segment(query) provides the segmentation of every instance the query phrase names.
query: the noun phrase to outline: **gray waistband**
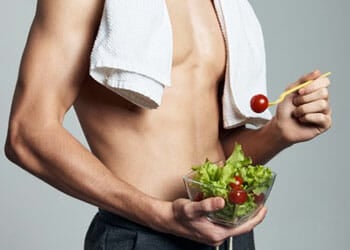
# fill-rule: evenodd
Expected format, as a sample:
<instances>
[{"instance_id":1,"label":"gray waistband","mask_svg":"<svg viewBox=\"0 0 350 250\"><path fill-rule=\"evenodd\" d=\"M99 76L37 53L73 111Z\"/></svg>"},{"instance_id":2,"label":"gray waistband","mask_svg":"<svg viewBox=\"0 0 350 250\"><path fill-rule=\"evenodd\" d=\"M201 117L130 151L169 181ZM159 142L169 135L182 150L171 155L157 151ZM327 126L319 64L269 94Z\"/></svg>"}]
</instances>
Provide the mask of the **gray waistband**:
<instances>
[{"instance_id":1,"label":"gray waistband","mask_svg":"<svg viewBox=\"0 0 350 250\"><path fill-rule=\"evenodd\" d=\"M147 227L137 223L129 220L123 217L105 210L99 209L98 217L108 224L119 227L131 230L140 231L146 232L154 234L163 234L159 232Z\"/></svg>"}]
</instances>

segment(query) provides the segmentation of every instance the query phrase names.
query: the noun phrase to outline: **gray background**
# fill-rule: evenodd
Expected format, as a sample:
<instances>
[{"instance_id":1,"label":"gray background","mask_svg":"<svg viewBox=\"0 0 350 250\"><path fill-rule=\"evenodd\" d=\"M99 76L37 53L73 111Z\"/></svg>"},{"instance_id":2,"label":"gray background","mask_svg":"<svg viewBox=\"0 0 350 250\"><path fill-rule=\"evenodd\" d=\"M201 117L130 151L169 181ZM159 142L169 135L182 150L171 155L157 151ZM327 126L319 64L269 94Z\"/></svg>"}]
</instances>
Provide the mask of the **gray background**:
<instances>
[{"instance_id":1,"label":"gray background","mask_svg":"<svg viewBox=\"0 0 350 250\"><path fill-rule=\"evenodd\" d=\"M295 80L302 74L318 68L324 71L332 71L331 102L333 107L334 121L333 128L326 134L310 142L296 145L281 153L268 164L279 174L268 203L269 211L265 221L256 230L256 244L258 250L308 250L312 249L325 250L331 249L344 250L350 249L349 238L350 231L348 227L350 220L347 211L350 211L350 203L347 188L350 172L346 156L350 139L346 126L346 114L349 114L349 104L346 98L350 90L347 74L349 69L349 49L345 46L350 44L349 28L350 20L348 12L350 8L349 0L285 1L255 1L251 1L262 24L266 41L268 70L269 96L273 99L283 90L286 84ZM1 153L0 160L0 249L13 250L38 250L42 249L59 250L73 250L82 249L83 238L91 218L95 212L95 208L60 193L12 164ZM7 120L19 62L31 20L34 13L35 1L2 1L0 20L1 31L0 48L1 72L0 127L0 143L4 143L7 127ZM81 131L73 112L69 112L64 125L79 139L85 144Z\"/></svg>"}]
</instances>

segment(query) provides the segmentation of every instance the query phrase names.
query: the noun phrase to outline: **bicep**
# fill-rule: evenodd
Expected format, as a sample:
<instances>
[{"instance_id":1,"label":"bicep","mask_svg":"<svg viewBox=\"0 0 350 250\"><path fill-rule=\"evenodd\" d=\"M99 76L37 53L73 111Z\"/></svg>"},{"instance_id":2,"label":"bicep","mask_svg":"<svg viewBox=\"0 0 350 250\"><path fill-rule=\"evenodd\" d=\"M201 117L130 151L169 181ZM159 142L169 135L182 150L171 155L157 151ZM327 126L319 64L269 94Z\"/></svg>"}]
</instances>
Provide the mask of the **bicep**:
<instances>
[{"instance_id":1,"label":"bicep","mask_svg":"<svg viewBox=\"0 0 350 250\"><path fill-rule=\"evenodd\" d=\"M87 75L88 69L90 52L94 39L96 30L98 26L103 3L98 0L91 1L81 0L76 1L64 0L57 1L47 0L39 0L36 13L22 58L12 111L12 116L23 116L33 119L43 117L46 119L63 120L64 113L68 110L74 101L79 91L80 85Z\"/></svg>"}]
</instances>

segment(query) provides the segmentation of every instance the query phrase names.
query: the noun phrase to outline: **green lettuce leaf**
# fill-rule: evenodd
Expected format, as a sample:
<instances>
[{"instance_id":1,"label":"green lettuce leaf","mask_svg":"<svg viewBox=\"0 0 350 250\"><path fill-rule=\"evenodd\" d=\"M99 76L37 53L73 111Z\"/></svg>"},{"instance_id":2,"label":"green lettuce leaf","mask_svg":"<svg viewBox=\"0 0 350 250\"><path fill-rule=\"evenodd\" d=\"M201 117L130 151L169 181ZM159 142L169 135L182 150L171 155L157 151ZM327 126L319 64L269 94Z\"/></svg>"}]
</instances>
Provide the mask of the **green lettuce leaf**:
<instances>
[{"instance_id":1,"label":"green lettuce leaf","mask_svg":"<svg viewBox=\"0 0 350 250\"><path fill-rule=\"evenodd\" d=\"M257 205L254 201L254 196L266 191L271 185L273 181L272 176L272 172L269 168L262 165L253 165L251 158L245 156L241 144L236 143L232 153L225 162L224 166L220 166L216 163L211 162L207 159L204 163L198 166L194 166L193 169L195 171L194 180L203 184L201 187L204 197L210 197L219 196L225 198L225 207L221 210L215 213L216 216L222 219L231 221L236 218L243 217L254 211L257 207ZM243 188L247 191L248 197L247 201L242 204L233 204L229 202L228 195L231 190L230 183L234 181L234 176L239 176L243 178L244 182Z\"/></svg>"}]
</instances>

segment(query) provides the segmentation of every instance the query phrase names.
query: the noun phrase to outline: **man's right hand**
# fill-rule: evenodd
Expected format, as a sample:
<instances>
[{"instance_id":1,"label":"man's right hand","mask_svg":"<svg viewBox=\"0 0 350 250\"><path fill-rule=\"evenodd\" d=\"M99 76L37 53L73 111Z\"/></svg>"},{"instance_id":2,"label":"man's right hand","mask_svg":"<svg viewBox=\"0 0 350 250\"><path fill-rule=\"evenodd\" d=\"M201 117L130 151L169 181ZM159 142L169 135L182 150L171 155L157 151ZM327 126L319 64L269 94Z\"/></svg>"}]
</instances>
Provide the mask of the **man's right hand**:
<instances>
[{"instance_id":1,"label":"man's right hand","mask_svg":"<svg viewBox=\"0 0 350 250\"><path fill-rule=\"evenodd\" d=\"M206 214L210 212L214 212L223 208L225 204L225 201L219 197L208 198L198 202L193 202L187 199L178 199L171 203L170 219L168 216L168 220L164 225L168 228L161 230L173 234L209 245L216 246L220 245L229 237L238 235L249 232L257 225L262 222L267 212L266 207L262 207L257 215L243 224L237 227L231 228L212 223L207 219Z\"/></svg>"}]
</instances>

